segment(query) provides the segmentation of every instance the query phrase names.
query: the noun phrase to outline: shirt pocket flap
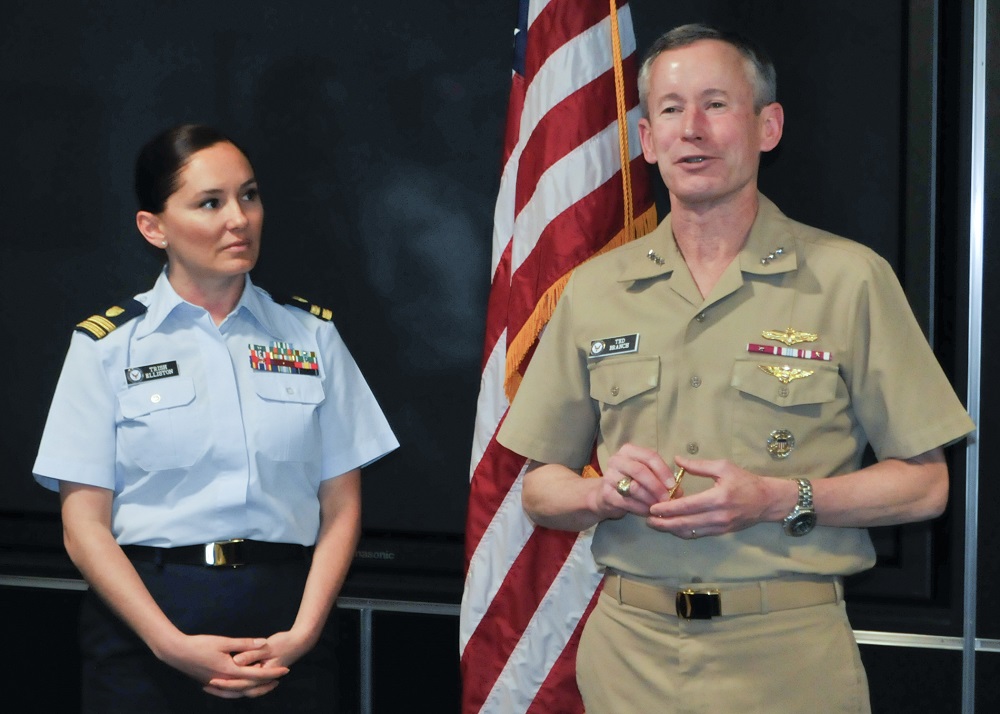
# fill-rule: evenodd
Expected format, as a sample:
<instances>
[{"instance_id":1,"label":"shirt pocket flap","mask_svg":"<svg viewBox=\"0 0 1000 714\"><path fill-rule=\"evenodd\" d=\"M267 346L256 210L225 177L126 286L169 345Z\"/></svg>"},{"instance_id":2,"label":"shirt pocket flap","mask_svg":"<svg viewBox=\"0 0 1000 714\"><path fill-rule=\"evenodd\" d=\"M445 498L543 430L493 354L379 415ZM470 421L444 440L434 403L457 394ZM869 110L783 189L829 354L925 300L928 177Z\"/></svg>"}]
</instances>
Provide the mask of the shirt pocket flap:
<instances>
[{"instance_id":1,"label":"shirt pocket flap","mask_svg":"<svg viewBox=\"0 0 1000 714\"><path fill-rule=\"evenodd\" d=\"M836 397L839 374L838 366L824 363L798 362L791 364L742 360L735 363L730 385L744 393L783 407L787 407L832 402ZM771 374L761 367L771 367L778 370L778 374Z\"/></svg>"},{"instance_id":2,"label":"shirt pocket flap","mask_svg":"<svg viewBox=\"0 0 1000 714\"><path fill-rule=\"evenodd\" d=\"M324 401L325 396L321 380L316 377L307 375L285 375L281 373L269 372L263 372L254 375L254 388L259 397L269 401L304 404L318 404Z\"/></svg>"},{"instance_id":3,"label":"shirt pocket flap","mask_svg":"<svg viewBox=\"0 0 1000 714\"><path fill-rule=\"evenodd\" d=\"M134 385L118 393L118 401L124 419L133 419L162 410L190 404L195 398L194 382L188 377L174 376L166 379Z\"/></svg>"},{"instance_id":4,"label":"shirt pocket flap","mask_svg":"<svg viewBox=\"0 0 1000 714\"><path fill-rule=\"evenodd\" d=\"M591 368L590 379L590 396L597 401L611 405L617 405L633 397L659 387L660 363L659 356L616 360L598 363Z\"/></svg>"}]
</instances>

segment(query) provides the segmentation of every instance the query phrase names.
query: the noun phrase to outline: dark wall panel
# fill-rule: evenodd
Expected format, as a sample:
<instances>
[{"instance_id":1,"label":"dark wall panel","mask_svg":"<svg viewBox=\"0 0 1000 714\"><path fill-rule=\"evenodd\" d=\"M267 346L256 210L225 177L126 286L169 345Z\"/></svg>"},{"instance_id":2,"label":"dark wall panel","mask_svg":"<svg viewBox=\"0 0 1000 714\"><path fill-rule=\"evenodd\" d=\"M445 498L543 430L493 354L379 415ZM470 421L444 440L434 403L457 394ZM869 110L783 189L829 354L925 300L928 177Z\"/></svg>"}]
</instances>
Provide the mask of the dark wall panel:
<instances>
[{"instance_id":1,"label":"dark wall panel","mask_svg":"<svg viewBox=\"0 0 1000 714\"><path fill-rule=\"evenodd\" d=\"M861 646L861 654L868 676L872 711L879 714L942 712L956 713L961 711L962 652L943 650L925 650L895 647L875 646Z\"/></svg>"}]
</instances>

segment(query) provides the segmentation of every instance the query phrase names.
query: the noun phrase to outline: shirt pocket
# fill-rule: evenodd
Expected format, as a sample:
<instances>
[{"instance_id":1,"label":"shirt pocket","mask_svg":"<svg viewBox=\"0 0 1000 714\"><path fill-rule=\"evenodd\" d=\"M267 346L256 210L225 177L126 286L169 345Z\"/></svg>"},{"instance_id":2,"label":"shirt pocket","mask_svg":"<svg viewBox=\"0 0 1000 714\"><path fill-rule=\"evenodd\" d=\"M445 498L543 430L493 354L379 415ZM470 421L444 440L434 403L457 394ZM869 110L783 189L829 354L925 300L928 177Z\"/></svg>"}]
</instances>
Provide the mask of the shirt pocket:
<instances>
[{"instance_id":1,"label":"shirt pocket","mask_svg":"<svg viewBox=\"0 0 1000 714\"><path fill-rule=\"evenodd\" d=\"M199 410L194 384L191 379L179 376L131 386L117 394L122 419L118 426L119 443L125 455L147 472L190 467L207 451L208 433L207 425L198 416Z\"/></svg>"},{"instance_id":2,"label":"shirt pocket","mask_svg":"<svg viewBox=\"0 0 1000 714\"><path fill-rule=\"evenodd\" d=\"M802 467L813 467L824 459L818 446L843 427L849 429L849 421L843 418L848 403L837 365L823 362L800 361L788 362L754 360L735 361L731 381L736 401L733 410L733 453L737 462L749 467L760 465L765 472L777 475L801 473ZM778 373L770 373L761 367L773 367Z\"/></svg>"},{"instance_id":3,"label":"shirt pocket","mask_svg":"<svg viewBox=\"0 0 1000 714\"><path fill-rule=\"evenodd\" d=\"M255 409L256 419L254 440L250 443L251 448L272 461L318 462L321 458L319 420L318 409L326 399L322 381L317 376L288 374L271 372L260 372L253 375L253 385L257 398Z\"/></svg>"},{"instance_id":4,"label":"shirt pocket","mask_svg":"<svg viewBox=\"0 0 1000 714\"><path fill-rule=\"evenodd\" d=\"M658 445L658 404L660 381L660 356L644 357L615 358L594 363L590 367L590 395L599 405L601 434L609 454L614 454L624 443L631 443L656 450Z\"/></svg>"}]
</instances>

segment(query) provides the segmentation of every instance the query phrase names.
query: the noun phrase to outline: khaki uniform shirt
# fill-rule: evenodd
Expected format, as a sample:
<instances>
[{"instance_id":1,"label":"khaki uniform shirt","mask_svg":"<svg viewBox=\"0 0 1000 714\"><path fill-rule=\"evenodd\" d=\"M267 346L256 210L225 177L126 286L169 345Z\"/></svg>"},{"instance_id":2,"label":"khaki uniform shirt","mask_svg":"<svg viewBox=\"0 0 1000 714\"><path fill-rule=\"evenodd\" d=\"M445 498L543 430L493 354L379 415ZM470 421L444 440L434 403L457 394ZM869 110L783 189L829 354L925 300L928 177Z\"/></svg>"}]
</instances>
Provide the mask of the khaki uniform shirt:
<instances>
[{"instance_id":1,"label":"khaki uniform shirt","mask_svg":"<svg viewBox=\"0 0 1000 714\"><path fill-rule=\"evenodd\" d=\"M498 437L503 445L536 461L579 469L588 462L595 439L601 467L626 442L656 449L669 464L677 453L708 459L728 459L751 472L766 476L823 478L858 470L867 442L879 459L912 457L960 438L975 428L930 349L889 264L865 246L789 220L764 196L746 245L704 300L673 241L670 215L649 235L584 264L575 271L544 334ZM640 517L630 515L598 524L592 547L597 562L624 575L673 583L762 579L790 574L846 575L872 566L876 555L866 529L819 526L803 538L786 536L780 523L764 523L723 536L684 540L650 529ZM688 476L683 485L688 495L711 487L711 479ZM789 346L778 338L787 331L805 339Z\"/></svg>"}]
</instances>

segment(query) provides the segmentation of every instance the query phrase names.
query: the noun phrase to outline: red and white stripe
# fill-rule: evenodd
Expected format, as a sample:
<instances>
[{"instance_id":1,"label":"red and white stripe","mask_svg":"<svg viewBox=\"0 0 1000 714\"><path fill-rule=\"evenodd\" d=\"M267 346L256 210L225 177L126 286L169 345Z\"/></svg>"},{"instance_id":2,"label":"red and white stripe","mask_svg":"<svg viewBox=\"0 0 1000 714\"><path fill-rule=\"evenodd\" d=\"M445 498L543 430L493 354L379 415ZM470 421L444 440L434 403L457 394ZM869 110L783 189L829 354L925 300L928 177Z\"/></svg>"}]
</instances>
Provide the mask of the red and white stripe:
<instances>
[{"instance_id":1,"label":"red and white stripe","mask_svg":"<svg viewBox=\"0 0 1000 714\"><path fill-rule=\"evenodd\" d=\"M593 603L600 578L590 552L590 533L565 533L534 527L522 510L520 496L525 460L499 444L494 436L508 409L504 386L508 345L525 324L544 292L623 230L624 210L608 0L529 0L523 75L515 71L508 112L504 164L495 211L493 242L493 280L488 308L482 377L473 444L469 510L466 535L467 574L462 604L460 642L463 683L463 713L582 712L574 676L575 645L585 615ZM636 195L636 215L652 204L635 126L638 120L634 34L627 2L619 0L617 12L629 111L630 172Z\"/></svg>"}]
</instances>

